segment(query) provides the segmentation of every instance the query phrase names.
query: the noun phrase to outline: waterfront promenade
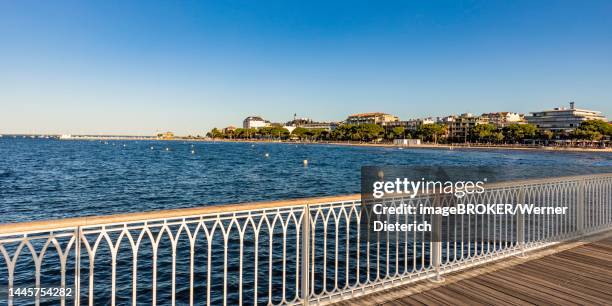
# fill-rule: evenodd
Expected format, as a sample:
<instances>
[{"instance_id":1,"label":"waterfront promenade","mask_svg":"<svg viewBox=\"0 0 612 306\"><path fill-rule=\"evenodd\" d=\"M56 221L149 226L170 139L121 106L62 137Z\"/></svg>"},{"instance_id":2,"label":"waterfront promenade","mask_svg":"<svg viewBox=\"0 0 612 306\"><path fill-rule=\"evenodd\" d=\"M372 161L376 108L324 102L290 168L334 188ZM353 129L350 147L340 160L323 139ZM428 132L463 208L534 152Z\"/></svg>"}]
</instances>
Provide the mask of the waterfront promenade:
<instances>
[{"instance_id":1,"label":"waterfront promenade","mask_svg":"<svg viewBox=\"0 0 612 306\"><path fill-rule=\"evenodd\" d=\"M192 141L221 142L233 142L256 143L275 143L292 144L315 145L332 145L345 146L368 147L378 147L416 149L429 149L452 150L513 150L567 152L612 152L612 147L607 147L603 148L597 147L563 146L527 145L515 144L490 144L468 143L437 144L431 143L422 143L418 145L399 145L391 143L381 142L383 143L349 141L314 141L310 142L306 141L297 141L260 140L250 139L252 140L207 139L196 139Z\"/></svg>"},{"instance_id":2,"label":"waterfront promenade","mask_svg":"<svg viewBox=\"0 0 612 306\"><path fill-rule=\"evenodd\" d=\"M505 259L483 267L479 267L446 275L443 282L433 282L428 280L406 285L338 303L339 306L362 305L515 305L606 305L612 300L612 230L603 234L590 237L587 242L569 242L542 250L528 253L523 257Z\"/></svg>"}]
</instances>

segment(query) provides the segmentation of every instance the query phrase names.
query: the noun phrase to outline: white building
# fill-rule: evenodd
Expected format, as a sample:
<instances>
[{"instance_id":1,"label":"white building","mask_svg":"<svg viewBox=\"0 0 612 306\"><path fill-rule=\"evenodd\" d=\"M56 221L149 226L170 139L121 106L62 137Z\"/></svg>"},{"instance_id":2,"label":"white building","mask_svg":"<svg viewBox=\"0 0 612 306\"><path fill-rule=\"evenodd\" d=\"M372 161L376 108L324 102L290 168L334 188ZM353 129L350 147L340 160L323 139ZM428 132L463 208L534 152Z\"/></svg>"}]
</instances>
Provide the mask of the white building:
<instances>
[{"instance_id":1,"label":"white building","mask_svg":"<svg viewBox=\"0 0 612 306\"><path fill-rule=\"evenodd\" d=\"M390 131L397 127L401 127L405 129L406 130L413 132L417 130L421 125L426 124L432 124L436 122L433 118L420 118L418 119L412 119L405 121L396 121L386 122L382 123L383 128L385 128L385 130Z\"/></svg>"},{"instance_id":2,"label":"white building","mask_svg":"<svg viewBox=\"0 0 612 306\"><path fill-rule=\"evenodd\" d=\"M256 116L250 116L246 118L245 118L243 122L243 128L247 129L252 128L260 128L270 126L270 122L266 120L265 121L262 117Z\"/></svg>"},{"instance_id":3,"label":"white building","mask_svg":"<svg viewBox=\"0 0 612 306\"><path fill-rule=\"evenodd\" d=\"M524 115L518 113L510 112L495 112L491 113L485 113L480 116L488 119L489 123L496 125L498 127L505 127L511 124L524 123Z\"/></svg>"},{"instance_id":4,"label":"white building","mask_svg":"<svg viewBox=\"0 0 612 306\"><path fill-rule=\"evenodd\" d=\"M393 143L395 144L393 145L404 146L416 146L421 145L421 140L419 139L394 139Z\"/></svg>"},{"instance_id":5,"label":"white building","mask_svg":"<svg viewBox=\"0 0 612 306\"><path fill-rule=\"evenodd\" d=\"M329 131L333 131L338 125L338 123L334 122L316 122L309 118L295 118L291 121L288 122L284 125L288 126L299 127L307 129L323 129Z\"/></svg>"},{"instance_id":6,"label":"white building","mask_svg":"<svg viewBox=\"0 0 612 306\"><path fill-rule=\"evenodd\" d=\"M363 124L382 124L399 120L398 117L389 114L378 112L371 113L363 113L350 115L346 120L346 124L358 125Z\"/></svg>"},{"instance_id":7,"label":"white building","mask_svg":"<svg viewBox=\"0 0 612 306\"><path fill-rule=\"evenodd\" d=\"M561 107L539 112L531 112L529 116L524 116L528 123L536 125L540 130L561 131L570 131L580 126L581 123L588 120L599 120L608 121L599 111L595 111L575 108L574 102L570 102L570 107L568 108Z\"/></svg>"}]
</instances>

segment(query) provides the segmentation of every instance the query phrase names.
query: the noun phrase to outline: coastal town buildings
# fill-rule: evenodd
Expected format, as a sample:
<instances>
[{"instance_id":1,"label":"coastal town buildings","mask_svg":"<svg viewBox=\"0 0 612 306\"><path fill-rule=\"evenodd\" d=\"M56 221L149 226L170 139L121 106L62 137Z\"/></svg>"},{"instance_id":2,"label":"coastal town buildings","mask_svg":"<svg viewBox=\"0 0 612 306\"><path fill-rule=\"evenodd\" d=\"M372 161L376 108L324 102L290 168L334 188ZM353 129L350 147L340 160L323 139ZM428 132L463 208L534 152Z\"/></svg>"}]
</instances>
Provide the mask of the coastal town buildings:
<instances>
[{"instance_id":1,"label":"coastal town buildings","mask_svg":"<svg viewBox=\"0 0 612 306\"><path fill-rule=\"evenodd\" d=\"M436 120L432 118L420 118L418 119L414 119L403 121L395 121L385 122L381 124L386 131L390 131L397 127L401 127L408 131L413 132L417 131L420 126L424 124L432 124L436 122Z\"/></svg>"},{"instance_id":2,"label":"coastal town buildings","mask_svg":"<svg viewBox=\"0 0 612 306\"><path fill-rule=\"evenodd\" d=\"M473 141L475 136L473 130L477 125L488 124L494 125L500 133L513 124L532 124L541 130L566 133L578 127L585 121L594 119L608 121L599 111L575 108L575 104L571 101L569 108L560 107L555 109L537 112L532 112L527 116L519 113L506 111L485 113L478 115L467 113L442 117L401 120L396 116L380 112L362 113L350 115L342 122L318 122L306 117L298 117L294 114L293 119L284 123L273 123L258 116L250 116L244 119L243 127L247 129L260 129L264 127L282 127L291 133L297 128L326 130L331 132L341 125L346 124L352 125L375 124L380 126L385 130L384 137L397 137L398 132L393 130L399 127L405 130L404 136L414 136L423 133L429 133L428 129L421 130L421 126L429 124L442 124L446 126L446 139L450 142L464 142ZM230 126L222 130L224 134L230 134L237 128Z\"/></svg>"},{"instance_id":3,"label":"coastal town buildings","mask_svg":"<svg viewBox=\"0 0 612 306\"><path fill-rule=\"evenodd\" d=\"M522 114L511 112L494 112L490 113L484 113L480 116L488 119L489 123L493 124L499 128L505 127L511 124L516 124L525 123L524 115Z\"/></svg>"},{"instance_id":4,"label":"coastal town buildings","mask_svg":"<svg viewBox=\"0 0 612 306\"><path fill-rule=\"evenodd\" d=\"M568 132L580 126L581 123L588 120L600 120L607 121L607 119L598 111L589 110L576 108L574 102L569 102L569 108L561 107L555 108L551 110L547 110L538 112L532 112L527 116L525 118L528 123L533 124L540 130L545 130L563 132Z\"/></svg>"},{"instance_id":5,"label":"coastal town buildings","mask_svg":"<svg viewBox=\"0 0 612 306\"><path fill-rule=\"evenodd\" d=\"M467 142L470 135L470 131L476 126L481 124L485 124L489 123L489 118L480 116L475 116L470 113L465 113L458 116L454 115L448 116L441 119L441 123L446 124L448 129L448 139L457 142Z\"/></svg>"},{"instance_id":6,"label":"coastal town buildings","mask_svg":"<svg viewBox=\"0 0 612 306\"><path fill-rule=\"evenodd\" d=\"M294 116L293 120L287 122L285 125L290 126L300 127L301 126L312 123L313 121L312 119L308 118L297 118L294 114Z\"/></svg>"},{"instance_id":7,"label":"coastal town buildings","mask_svg":"<svg viewBox=\"0 0 612 306\"><path fill-rule=\"evenodd\" d=\"M243 128L247 129L254 128L259 128L266 127L271 125L270 121L268 121L259 116L250 116L246 118L245 118L243 122Z\"/></svg>"},{"instance_id":8,"label":"coastal town buildings","mask_svg":"<svg viewBox=\"0 0 612 306\"><path fill-rule=\"evenodd\" d=\"M350 115L346 120L346 124L358 125L363 124L384 124L390 122L394 122L400 119L396 116L379 112L373 112L371 113L363 113Z\"/></svg>"},{"instance_id":9,"label":"coastal town buildings","mask_svg":"<svg viewBox=\"0 0 612 306\"><path fill-rule=\"evenodd\" d=\"M329 131L333 131L339 124L335 122L312 122L305 124L301 125L301 127L308 129L323 129Z\"/></svg>"},{"instance_id":10,"label":"coastal town buildings","mask_svg":"<svg viewBox=\"0 0 612 306\"><path fill-rule=\"evenodd\" d=\"M223 128L222 131L224 134L228 134L236 131L237 128L235 126L231 126L230 124L230 126Z\"/></svg>"},{"instance_id":11,"label":"coastal town buildings","mask_svg":"<svg viewBox=\"0 0 612 306\"><path fill-rule=\"evenodd\" d=\"M285 124L287 126L296 127L300 127L308 129L323 129L329 131L333 131L338 125L338 123L334 122L316 122L309 118L295 118L295 116L294 115L294 119L290 121Z\"/></svg>"}]
</instances>

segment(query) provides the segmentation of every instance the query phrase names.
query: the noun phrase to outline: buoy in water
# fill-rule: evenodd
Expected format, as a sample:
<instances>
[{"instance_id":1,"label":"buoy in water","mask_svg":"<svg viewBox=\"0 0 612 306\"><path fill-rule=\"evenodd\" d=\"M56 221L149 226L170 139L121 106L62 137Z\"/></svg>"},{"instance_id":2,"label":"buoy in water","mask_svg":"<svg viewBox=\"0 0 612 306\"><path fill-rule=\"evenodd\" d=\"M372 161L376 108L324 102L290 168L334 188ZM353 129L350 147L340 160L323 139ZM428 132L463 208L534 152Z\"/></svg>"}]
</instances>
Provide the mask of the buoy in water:
<instances>
[{"instance_id":1,"label":"buoy in water","mask_svg":"<svg viewBox=\"0 0 612 306\"><path fill-rule=\"evenodd\" d=\"M265 157L269 157L269 153L265 153Z\"/></svg>"},{"instance_id":2,"label":"buoy in water","mask_svg":"<svg viewBox=\"0 0 612 306\"><path fill-rule=\"evenodd\" d=\"M191 150L191 154L195 154L195 150Z\"/></svg>"},{"instance_id":3,"label":"buoy in water","mask_svg":"<svg viewBox=\"0 0 612 306\"><path fill-rule=\"evenodd\" d=\"M154 147L152 146L149 148L152 150L154 150Z\"/></svg>"},{"instance_id":4,"label":"buoy in water","mask_svg":"<svg viewBox=\"0 0 612 306\"><path fill-rule=\"evenodd\" d=\"M308 166L308 160L306 159L303 160L303 165L306 166Z\"/></svg>"},{"instance_id":5,"label":"buoy in water","mask_svg":"<svg viewBox=\"0 0 612 306\"><path fill-rule=\"evenodd\" d=\"M167 151L169 151L169 148L167 147L164 149Z\"/></svg>"}]
</instances>

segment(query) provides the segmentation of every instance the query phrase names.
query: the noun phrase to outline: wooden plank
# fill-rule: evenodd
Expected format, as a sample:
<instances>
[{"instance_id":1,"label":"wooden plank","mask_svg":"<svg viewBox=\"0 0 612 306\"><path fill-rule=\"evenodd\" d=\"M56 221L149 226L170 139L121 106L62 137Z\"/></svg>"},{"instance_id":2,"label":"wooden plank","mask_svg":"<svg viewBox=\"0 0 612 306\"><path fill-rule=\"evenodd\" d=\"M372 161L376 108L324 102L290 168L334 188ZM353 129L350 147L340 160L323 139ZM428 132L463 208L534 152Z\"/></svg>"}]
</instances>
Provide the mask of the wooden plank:
<instances>
[{"instance_id":1,"label":"wooden plank","mask_svg":"<svg viewBox=\"0 0 612 306\"><path fill-rule=\"evenodd\" d=\"M466 281L461 281L448 286L447 287L448 289L454 292L459 296L464 296L472 300L478 304L489 304L493 296L498 297L496 298L506 297L506 295L502 293L498 292L493 292L489 290L485 287L474 283L470 283ZM499 299L499 305L512 305L512 303L508 303L506 299ZM522 300L514 299L521 302L523 302ZM512 298L509 299L513 300Z\"/></svg>"},{"instance_id":2,"label":"wooden plank","mask_svg":"<svg viewBox=\"0 0 612 306\"><path fill-rule=\"evenodd\" d=\"M426 305L441 305L442 303L434 298L425 294L426 293L421 293L419 294L418 294L411 296L411 298L417 301Z\"/></svg>"},{"instance_id":3,"label":"wooden plank","mask_svg":"<svg viewBox=\"0 0 612 306\"><path fill-rule=\"evenodd\" d=\"M555 255L559 258L563 258L575 261L586 262L604 267L608 268L612 268L612 253L606 253L589 249L585 249L583 250L572 250L572 252L563 252Z\"/></svg>"},{"instance_id":4,"label":"wooden plank","mask_svg":"<svg viewBox=\"0 0 612 306\"><path fill-rule=\"evenodd\" d=\"M493 275L486 275L479 278L495 286L499 286L501 291L527 301L531 303L540 305L545 304L555 304L559 305L574 304L570 297L558 296L554 290L543 290L543 288L539 288L537 283L528 283L521 279L519 275L515 277L506 277L500 274Z\"/></svg>"},{"instance_id":5,"label":"wooden plank","mask_svg":"<svg viewBox=\"0 0 612 306\"><path fill-rule=\"evenodd\" d=\"M396 300L382 304L382 305L391 306L399 305L406 306L426 306L429 304L425 304L409 297ZM359 305L365 305L370 306L374 304L363 304L359 303ZM351 304L354 305L358 305L356 304Z\"/></svg>"},{"instance_id":6,"label":"wooden plank","mask_svg":"<svg viewBox=\"0 0 612 306\"><path fill-rule=\"evenodd\" d=\"M547 268L550 273L563 273L571 276L575 279L580 279L583 281L592 281L597 283L598 285L603 286L610 283L609 275L603 275L597 274L600 272L593 269L578 269L564 265L559 265L554 261L559 259L551 258L546 258L546 260L539 261L538 264L533 266L535 268L541 268L539 269Z\"/></svg>"},{"instance_id":7,"label":"wooden plank","mask_svg":"<svg viewBox=\"0 0 612 306\"><path fill-rule=\"evenodd\" d=\"M579 245L569 249L561 247L558 253L543 251L545 257L535 255L536 259L516 264L505 265L501 262L491 265L490 272L478 273L484 267L477 267L464 271L459 271L444 275L450 282L440 285L433 285L427 280L399 287L395 293L392 288L387 292L376 293L379 297L376 301L387 299L386 305L482 305L486 304L513 305L535 304L540 305L563 305L567 304L598 305L609 304L612 299L612 274L610 254L605 252L612 244L612 237L592 243ZM424 291L408 296L401 288L414 288L422 287ZM358 298L352 305L371 305Z\"/></svg>"},{"instance_id":8,"label":"wooden plank","mask_svg":"<svg viewBox=\"0 0 612 306\"><path fill-rule=\"evenodd\" d=\"M597 286L580 279L572 279L572 274L566 273L561 274L556 271L552 269L543 269L539 266L534 266L525 271L519 271L522 273L532 273L536 271L543 273L548 279L553 279L556 281L561 282L574 287L578 290L589 293L599 298L608 299L611 297L610 288L605 288L608 286Z\"/></svg>"},{"instance_id":9,"label":"wooden plank","mask_svg":"<svg viewBox=\"0 0 612 306\"><path fill-rule=\"evenodd\" d=\"M458 288L462 290L462 292L469 292L473 291L486 293L489 297L486 301L490 302L492 298L501 303L499 304L508 304L513 305L522 304L526 303L526 301L503 292L485 282L481 281L477 276L473 278L459 282L456 284Z\"/></svg>"},{"instance_id":10,"label":"wooden plank","mask_svg":"<svg viewBox=\"0 0 612 306\"><path fill-rule=\"evenodd\" d=\"M484 303L480 303L472 299L472 300L463 295L451 290L448 288L443 286L432 290L427 291L425 294L430 295L436 299L444 303L445 304L459 306L464 306L477 305L479 304L484 305ZM447 287L452 287L451 285Z\"/></svg>"},{"instance_id":11,"label":"wooden plank","mask_svg":"<svg viewBox=\"0 0 612 306\"><path fill-rule=\"evenodd\" d=\"M610 299L610 287L606 285L603 286L599 285L594 285L594 283L583 279L577 279L574 274L562 271L561 273L553 268L543 268L539 265L534 265L529 267L522 267L516 270L522 275L532 275L535 273L540 273L539 278L545 278L551 281L558 282L564 286L573 288L580 291L591 295L599 299Z\"/></svg>"},{"instance_id":12,"label":"wooden plank","mask_svg":"<svg viewBox=\"0 0 612 306\"><path fill-rule=\"evenodd\" d=\"M574 286L570 287L566 286L563 282L557 281L549 277L541 277L526 273L521 273L520 278L528 281L532 283L537 283L541 286L544 286L551 289L560 291L564 293L575 297L583 300L587 303L584 304L606 304L607 300L600 299L591 294L587 291L582 288L577 288ZM502 273L507 272L502 270L497 273Z\"/></svg>"}]
</instances>

